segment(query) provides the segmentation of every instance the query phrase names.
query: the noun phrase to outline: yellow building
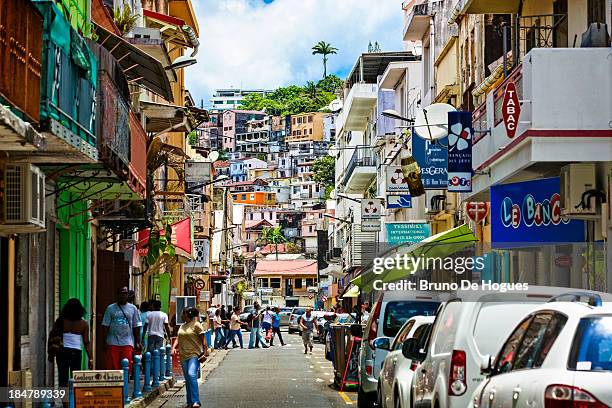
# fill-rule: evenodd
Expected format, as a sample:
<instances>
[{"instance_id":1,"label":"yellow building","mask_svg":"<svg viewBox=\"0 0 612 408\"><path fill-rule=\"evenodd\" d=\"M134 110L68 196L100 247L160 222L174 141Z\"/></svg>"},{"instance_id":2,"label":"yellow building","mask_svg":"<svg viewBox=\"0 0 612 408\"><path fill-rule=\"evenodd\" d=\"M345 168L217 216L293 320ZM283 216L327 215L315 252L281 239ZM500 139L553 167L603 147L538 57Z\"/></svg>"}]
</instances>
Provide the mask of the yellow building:
<instances>
[{"instance_id":1,"label":"yellow building","mask_svg":"<svg viewBox=\"0 0 612 408\"><path fill-rule=\"evenodd\" d=\"M308 113L303 113L291 116L291 134L285 137L285 142L321 141L324 141L324 119L327 115L326 113L316 112L312 112Z\"/></svg>"}]
</instances>

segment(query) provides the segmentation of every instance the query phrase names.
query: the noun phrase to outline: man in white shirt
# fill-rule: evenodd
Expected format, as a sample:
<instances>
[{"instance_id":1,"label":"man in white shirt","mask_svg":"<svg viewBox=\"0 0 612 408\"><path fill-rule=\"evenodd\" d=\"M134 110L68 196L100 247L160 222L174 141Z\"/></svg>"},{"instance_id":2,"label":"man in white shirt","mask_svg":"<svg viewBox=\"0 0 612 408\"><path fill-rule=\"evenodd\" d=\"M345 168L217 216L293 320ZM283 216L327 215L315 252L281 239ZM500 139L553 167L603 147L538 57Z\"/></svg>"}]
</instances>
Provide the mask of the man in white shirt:
<instances>
[{"instance_id":1,"label":"man in white shirt","mask_svg":"<svg viewBox=\"0 0 612 408\"><path fill-rule=\"evenodd\" d=\"M143 333L149 333L148 338L148 346L147 351L152 352L153 350L161 348L163 345L165 335L169 339L171 338L168 317L168 315L161 310L161 301L155 300L153 303L153 311L149 312L146 318Z\"/></svg>"}]
</instances>

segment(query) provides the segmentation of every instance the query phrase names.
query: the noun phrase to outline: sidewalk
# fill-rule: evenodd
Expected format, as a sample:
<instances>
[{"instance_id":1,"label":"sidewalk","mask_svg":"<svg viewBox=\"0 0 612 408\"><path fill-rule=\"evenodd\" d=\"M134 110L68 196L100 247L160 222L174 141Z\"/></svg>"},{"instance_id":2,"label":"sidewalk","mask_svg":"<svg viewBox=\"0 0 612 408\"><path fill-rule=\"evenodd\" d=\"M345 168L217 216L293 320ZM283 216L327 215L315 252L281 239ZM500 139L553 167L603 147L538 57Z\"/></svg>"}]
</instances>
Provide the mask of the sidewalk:
<instances>
[{"instance_id":1,"label":"sidewalk","mask_svg":"<svg viewBox=\"0 0 612 408\"><path fill-rule=\"evenodd\" d=\"M186 404L186 398L184 384L182 377L177 376L171 385L169 384L161 395L157 394L151 398L143 398L128 405L129 408L145 408L143 407L156 408L161 407L168 408L181 407ZM206 361L203 365L201 371L201 377L197 382L204 383L209 375L216 369L230 351L221 349L212 351ZM164 390L163 386L161 389Z\"/></svg>"}]
</instances>

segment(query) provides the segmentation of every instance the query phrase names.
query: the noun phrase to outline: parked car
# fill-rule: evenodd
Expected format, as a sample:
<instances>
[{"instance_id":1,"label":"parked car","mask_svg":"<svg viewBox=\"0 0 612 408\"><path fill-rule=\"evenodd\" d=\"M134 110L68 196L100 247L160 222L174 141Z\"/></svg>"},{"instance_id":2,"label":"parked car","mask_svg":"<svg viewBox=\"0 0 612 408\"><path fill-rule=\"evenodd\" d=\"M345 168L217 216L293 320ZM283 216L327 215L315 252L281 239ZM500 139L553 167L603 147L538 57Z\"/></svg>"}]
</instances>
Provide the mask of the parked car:
<instances>
[{"instance_id":1,"label":"parked car","mask_svg":"<svg viewBox=\"0 0 612 408\"><path fill-rule=\"evenodd\" d=\"M246 305L242 310L240 315L240 320L247 323L249 315L252 313L253 309L254 311L254 306L252 305ZM250 328L245 326L243 329L246 331L250 331Z\"/></svg>"},{"instance_id":2,"label":"parked car","mask_svg":"<svg viewBox=\"0 0 612 408\"><path fill-rule=\"evenodd\" d=\"M456 291L450 299L442 304L434 322L426 347L422 350L414 350L408 357L419 362L413 377L411 401L414 407L464 408L472 402L472 394L477 386L484 378L480 371L481 363L486 356L496 354L504 340L516 325L536 306L567 290L563 288L530 286L528 291L489 292L485 291Z\"/></svg>"},{"instance_id":3,"label":"parked car","mask_svg":"<svg viewBox=\"0 0 612 408\"><path fill-rule=\"evenodd\" d=\"M289 307L279 307L280 311L280 318L281 316L280 326L283 327L289 326L289 323L291 312L293 308Z\"/></svg>"},{"instance_id":4,"label":"parked car","mask_svg":"<svg viewBox=\"0 0 612 408\"><path fill-rule=\"evenodd\" d=\"M406 291L388 291L382 293L375 304L371 313L363 334L363 340L360 350L358 373L359 380L358 397L358 408L371 407L377 399L378 380L380 369L389 350L372 348L372 343L376 338L385 337L390 340L394 338L406 321L415 316L433 316L445 295L432 292Z\"/></svg>"},{"instance_id":5,"label":"parked car","mask_svg":"<svg viewBox=\"0 0 612 408\"><path fill-rule=\"evenodd\" d=\"M408 320L402 327L390 345L388 338L384 337L374 340L374 345L378 348L386 349L390 350L385 359L379 377L378 394L378 408L406 408L410 407L410 389L416 363L411 360L404 357L402 353L402 348L405 340L412 339L416 339L418 343L425 344L429 330L434 320L434 316L415 316Z\"/></svg>"},{"instance_id":6,"label":"parked car","mask_svg":"<svg viewBox=\"0 0 612 408\"><path fill-rule=\"evenodd\" d=\"M289 319L288 332L290 334L295 332L299 332L299 325L298 320L301 315L305 313L306 309L305 307L294 307L291 312Z\"/></svg>"},{"instance_id":7,"label":"parked car","mask_svg":"<svg viewBox=\"0 0 612 408\"><path fill-rule=\"evenodd\" d=\"M313 313L315 317L315 323L318 329L314 333L314 337L317 338L320 343L325 343L325 338L326 330L325 326L328 321L333 321L335 318L335 313L326 311L314 311Z\"/></svg>"},{"instance_id":8,"label":"parked car","mask_svg":"<svg viewBox=\"0 0 612 408\"><path fill-rule=\"evenodd\" d=\"M611 304L603 305L599 295L587 294L586 298L596 301L582 304L577 297L575 302L558 302L543 304L525 317L508 337L493 363L488 357L483 360L482 371L490 376L477 387L472 396L473 407L524 407L528 406L551 407L608 407L612 406L612 308Z\"/></svg>"}]
</instances>

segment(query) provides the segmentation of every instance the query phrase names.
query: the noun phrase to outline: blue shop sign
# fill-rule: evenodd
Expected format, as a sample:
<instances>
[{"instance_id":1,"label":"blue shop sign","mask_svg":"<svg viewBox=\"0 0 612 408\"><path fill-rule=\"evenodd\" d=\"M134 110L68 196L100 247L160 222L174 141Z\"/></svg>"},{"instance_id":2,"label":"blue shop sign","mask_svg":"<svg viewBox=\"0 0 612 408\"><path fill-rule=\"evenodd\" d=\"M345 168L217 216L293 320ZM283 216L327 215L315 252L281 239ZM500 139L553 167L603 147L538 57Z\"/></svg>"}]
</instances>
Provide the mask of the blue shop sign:
<instances>
[{"instance_id":1,"label":"blue shop sign","mask_svg":"<svg viewBox=\"0 0 612 408\"><path fill-rule=\"evenodd\" d=\"M438 141L431 142L420 137L413 131L412 140L412 155L417 162L420 168L422 182L425 189L446 189L448 184L448 150L447 152L448 141L447 137L443 138Z\"/></svg>"},{"instance_id":2,"label":"blue shop sign","mask_svg":"<svg viewBox=\"0 0 612 408\"><path fill-rule=\"evenodd\" d=\"M561 214L560 179L557 177L518 183L499 185L491 187L491 239L493 247L518 247L529 246L544 243L566 243L585 242L585 223L581 220L571 220L563 218Z\"/></svg>"},{"instance_id":3,"label":"blue shop sign","mask_svg":"<svg viewBox=\"0 0 612 408\"><path fill-rule=\"evenodd\" d=\"M420 242L430 236L430 225L426 223L410 222L393 222L391 223L386 223L386 229L387 243L390 245L397 245L407 243L411 244Z\"/></svg>"},{"instance_id":4,"label":"blue shop sign","mask_svg":"<svg viewBox=\"0 0 612 408\"><path fill-rule=\"evenodd\" d=\"M387 195L387 199L386 201L388 209L403 208L412 208L412 200L410 194L405 194L403 195Z\"/></svg>"}]
</instances>

